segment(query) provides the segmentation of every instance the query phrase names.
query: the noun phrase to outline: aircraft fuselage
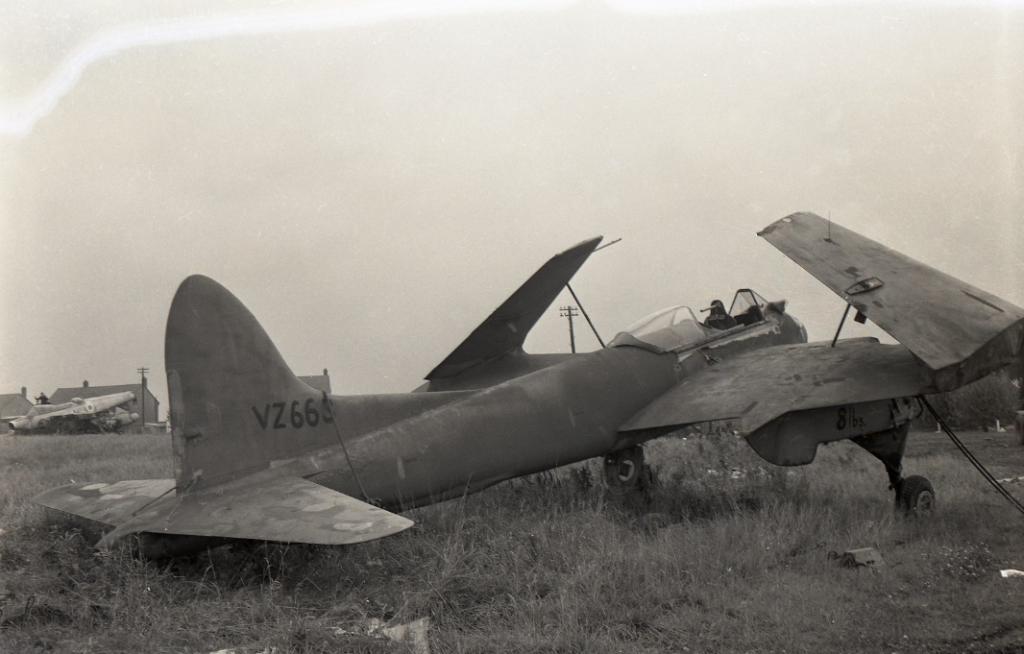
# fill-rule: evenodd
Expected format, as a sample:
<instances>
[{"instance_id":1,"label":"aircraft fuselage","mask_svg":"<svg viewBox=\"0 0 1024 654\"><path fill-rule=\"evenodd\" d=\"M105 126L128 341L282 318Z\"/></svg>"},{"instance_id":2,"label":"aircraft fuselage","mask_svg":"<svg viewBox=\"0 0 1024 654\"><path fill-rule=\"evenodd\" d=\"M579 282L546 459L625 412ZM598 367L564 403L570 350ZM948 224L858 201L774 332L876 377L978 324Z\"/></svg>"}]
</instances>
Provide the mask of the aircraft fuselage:
<instances>
[{"instance_id":1,"label":"aircraft fuselage","mask_svg":"<svg viewBox=\"0 0 1024 654\"><path fill-rule=\"evenodd\" d=\"M635 443L622 438L616 429L690 372L711 365L714 357L761 347L806 340L798 324L785 314L775 314L759 325L740 329L683 352L655 352L636 347L614 347L568 357L547 367L459 397L436 408L345 440L345 446L333 445L307 456L273 465L275 473L298 474L330 488L393 509L410 508L476 492L502 481L600 456ZM331 397L339 424L344 422L345 406L352 398Z\"/></svg>"}]
</instances>

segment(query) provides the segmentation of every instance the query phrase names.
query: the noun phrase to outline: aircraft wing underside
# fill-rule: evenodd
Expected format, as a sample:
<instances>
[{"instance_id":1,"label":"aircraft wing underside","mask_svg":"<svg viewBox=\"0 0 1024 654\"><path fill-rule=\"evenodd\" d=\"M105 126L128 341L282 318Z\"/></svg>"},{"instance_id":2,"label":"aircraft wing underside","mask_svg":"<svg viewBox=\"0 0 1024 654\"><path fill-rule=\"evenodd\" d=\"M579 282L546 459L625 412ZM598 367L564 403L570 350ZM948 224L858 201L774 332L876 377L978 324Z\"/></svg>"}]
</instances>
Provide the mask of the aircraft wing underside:
<instances>
[{"instance_id":1,"label":"aircraft wing underside","mask_svg":"<svg viewBox=\"0 0 1024 654\"><path fill-rule=\"evenodd\" d=\"M765 228L760 235L902 344L936 373L935 381L940 391L951 390L976 380L1009 363L1020 349L1024 331L1024 309L811 213L797 213L781 219Z\"/></svg>"},{"instance_id":2,"label":"aircraft wing underside","mask_svg":"<svg viewBox=\"0 0 1024 654\"><path fill-rule=\"evenodd\" d=\"M902 345L882 345L872 338L839 341L833 349L828 342L777 346L744 353L690 375L654 401L620 428L621 432L677 427L717 420L741 420L743 432L749 434L776 418L790 412L839 405L932 393L934 389L929 371Z\"/></svg>"}]
</instances>

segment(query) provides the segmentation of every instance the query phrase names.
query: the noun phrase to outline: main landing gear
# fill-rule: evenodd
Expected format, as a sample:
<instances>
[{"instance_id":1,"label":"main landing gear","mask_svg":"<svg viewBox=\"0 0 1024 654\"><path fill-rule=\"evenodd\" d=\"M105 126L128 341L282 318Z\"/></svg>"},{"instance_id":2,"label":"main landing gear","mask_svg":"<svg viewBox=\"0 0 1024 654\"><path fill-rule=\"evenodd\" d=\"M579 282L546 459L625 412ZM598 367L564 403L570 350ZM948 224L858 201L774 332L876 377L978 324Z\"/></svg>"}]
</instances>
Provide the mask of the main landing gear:
<instances>
[{"instance_id":1,"label":"main landing gear","mask_svg":"<svg viewBox=\"0 0 1024 654\"><path fill-rule=\"evenodd\" d=\"M920 515L929 514L935 510L935 493L931 484L925 477L916 475L902 478L902 460L910 425L909 421L893 429L852 439L853 442L862 447L881 461L884 465L890 481L890 488L895 494L895 507L897 511L909 515Z\"/></svg>"}]
</instances>

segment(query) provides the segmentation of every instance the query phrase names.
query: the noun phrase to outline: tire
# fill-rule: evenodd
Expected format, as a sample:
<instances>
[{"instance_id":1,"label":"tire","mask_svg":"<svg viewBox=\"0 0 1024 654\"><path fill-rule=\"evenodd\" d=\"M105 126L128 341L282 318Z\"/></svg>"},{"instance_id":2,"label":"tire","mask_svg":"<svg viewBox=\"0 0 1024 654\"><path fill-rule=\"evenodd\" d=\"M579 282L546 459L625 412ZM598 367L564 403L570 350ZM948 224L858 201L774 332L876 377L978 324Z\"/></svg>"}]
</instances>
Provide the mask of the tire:
<instances>
[{"instance_id":1,"label":"tire","mask_svg":"<svg viewBox=\"0 0 1024 654\"><path fill-rule=\"evenodd\" d=\"M897 499L897 509L907 515L926 515L934 512L936 504L934 488L924 476L909 476L901 482Z\"/></svg>"},{"instance_id":2,"label":"tire","mask_svg":"<svg viewBox=\"0 0 1024 654\"><path fill-rule=\"evenodd\" d=\"M640 486L644 475L645 464L643 448L636 446L606 455L604 461L604 475L607 486L615 492L624 492Z\"/></svg>"}]
</instances>

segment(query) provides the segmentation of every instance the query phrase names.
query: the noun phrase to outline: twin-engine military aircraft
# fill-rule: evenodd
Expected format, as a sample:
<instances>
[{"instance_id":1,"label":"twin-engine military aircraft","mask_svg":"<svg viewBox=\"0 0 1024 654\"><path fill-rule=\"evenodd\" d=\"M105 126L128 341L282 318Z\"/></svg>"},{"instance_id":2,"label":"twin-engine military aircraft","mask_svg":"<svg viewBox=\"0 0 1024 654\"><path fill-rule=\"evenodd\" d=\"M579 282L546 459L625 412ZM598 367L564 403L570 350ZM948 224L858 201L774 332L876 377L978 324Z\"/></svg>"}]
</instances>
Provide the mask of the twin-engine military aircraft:
<instances>
[{"instance_id":1,"label":"twin-engine military aircraft","mask_svg":"<svg viewBox=\"0 0 1024 654\"><path fill-rule=\"evenodd\" d=\"M9 420L9 426L15 433L48 432L58 433L97 432L115 431L138 420L139 414L130 412L125 408L136 399L132 392L122 392L86 399L76 397L69 402L53 405L44 403L33 406L25 416L15 417Z\"/></svg>"},{"instance_id":2,"label":"twin-engine military aircraft","mask_svg":"<svg viewBox=\"0 0 1024 654\"><path fill-rule=\"evenodd\" d=\"M869 318L901 343L888 345L869 337L808 344L805 330L780 301L770 303L751 290L738 290L729 311L717 304L704 325L683 305L658 312L619 334L605 348L586 354L527 354L521 349L528 332L597 246L601 238L586 241L552 258L425 377L428 383L408 394L333 397L298 381L253 315L225 288L202 275L186 278L173 299L166 328L165 361L170 399L175 478L69 485L35 497L40 504L112 525L99 547L137 534L142 554L153 557L182 554L236 539L333 544L357 543L393 534L414 524L394 512L473 493L505 480L600 456L611 484L634 485L642 467L642 443L689 425L729 419L762 458L784 467L811 463L820 444L849 438L883 462L899 504L908 509L931 506L934 491L924 477L903 478L901 462L911 420L918 414L917 396L959 388L1007 364L1023 348L1023 309L812 214L798 213L769 225L759 234L830 288L856 310L858 322Z\"/></svg>"}]
</instances>

